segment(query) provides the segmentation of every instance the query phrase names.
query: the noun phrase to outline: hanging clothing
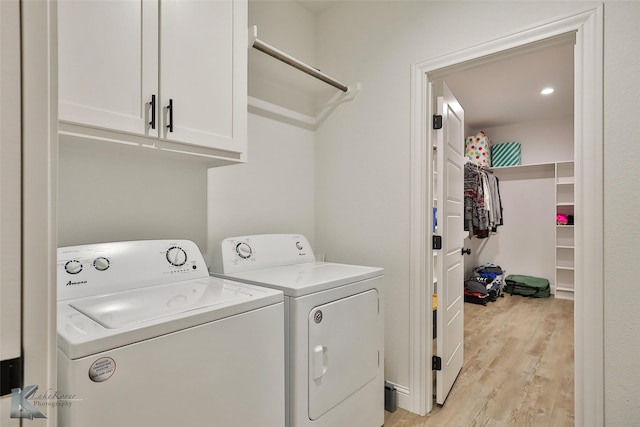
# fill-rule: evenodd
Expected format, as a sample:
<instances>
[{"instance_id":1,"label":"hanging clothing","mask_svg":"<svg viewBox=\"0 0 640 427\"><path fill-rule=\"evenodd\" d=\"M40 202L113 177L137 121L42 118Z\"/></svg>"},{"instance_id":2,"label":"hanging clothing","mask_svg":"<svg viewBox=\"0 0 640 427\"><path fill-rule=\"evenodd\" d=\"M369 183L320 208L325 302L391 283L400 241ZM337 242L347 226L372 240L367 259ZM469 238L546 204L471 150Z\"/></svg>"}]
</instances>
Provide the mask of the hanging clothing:
<instances>
[{"instance_id":1,"label":"hanging clothing","mask_svg":"<svg viewBox=\"0 0 640 427\"><path fill-rule=\"evenodd\" d=\"M499 182L498 178L475 165L471 163L466 163L464 167L464 202L465 212L464 223L465 225L464 230L469 232L470 237L475 236L479 238L485 238L489 236L489 231L496 231L497 226L503 225L502 206L499 190Z\"/></svg>"},{"instance_id":2,"label":"hanging clothing","mask_svg":"<svg viewBox=\"0 0 640 427\"><path fill-rule=\"evenodd\" d=\"M493 201L492 206L492 211L493 221L491 221L491 231L496 232L498 226L503 225L503 220L502 216L503 212L499 188L499 179L495 175L491 174L487 174L489 185L490 196Z\"/></svg>"}]
</instances>

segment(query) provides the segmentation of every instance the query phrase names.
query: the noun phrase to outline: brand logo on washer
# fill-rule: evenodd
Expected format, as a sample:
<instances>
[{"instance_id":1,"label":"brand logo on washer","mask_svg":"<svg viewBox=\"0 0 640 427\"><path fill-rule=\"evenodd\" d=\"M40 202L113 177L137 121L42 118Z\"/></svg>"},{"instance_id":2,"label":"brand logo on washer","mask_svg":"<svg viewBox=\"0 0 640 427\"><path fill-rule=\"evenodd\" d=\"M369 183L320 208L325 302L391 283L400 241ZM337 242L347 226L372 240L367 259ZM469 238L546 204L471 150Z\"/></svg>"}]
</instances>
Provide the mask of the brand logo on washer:
<instances>
[{"instance_id":1,"label":"brand logo on washer","mask_svg":"<svg viewBox=\"0 0 640 427\"><path fill-rule=\"evenodd\" d=\"M77 285L85 284L88 282L86 281L78 281L76 282L72 281L68 281L66 284L66 286L70 286Z\"/></svg>"},{"instance_id":2,"label":"brand logo on washer","mask_svg":"<svg viewBox=\"0 0 640 427\"><path fill-rule=\"evenodd\" d=\"M314 320L316 324L318 324L322 321L323 317L323 314L321 310L317 310L314 314Z\"/></svg>"}]
</instances>

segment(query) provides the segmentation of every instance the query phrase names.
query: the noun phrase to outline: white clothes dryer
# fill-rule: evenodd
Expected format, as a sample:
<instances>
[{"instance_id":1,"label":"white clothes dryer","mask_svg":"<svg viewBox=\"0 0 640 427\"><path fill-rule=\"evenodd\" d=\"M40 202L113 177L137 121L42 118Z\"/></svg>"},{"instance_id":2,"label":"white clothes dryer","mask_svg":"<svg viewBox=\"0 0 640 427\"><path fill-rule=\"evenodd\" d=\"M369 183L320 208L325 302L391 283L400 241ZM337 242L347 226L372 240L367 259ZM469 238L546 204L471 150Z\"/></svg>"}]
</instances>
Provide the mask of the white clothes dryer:
<instances>
[{"instance_id":1,"label":"white clothes dryer","mask_svg":"<svg viewBox=\"0 0 640 427\"><path fill-rule=\"evenodd\" d=\"M291 427L378 427L384 424L383 333L383 314L381 292L383 281L383 268L378 268L316 261L311 247L304 235L272 234L228 238L222 241L220 249L214 254L213 275L280 290L285 293L286 426Z\"/></svg>"},{"instance_id":2,"label":"white clothes dryer","mask_svg":"<svg viewBox=\"0 0 640 427\"><path fill-rule=\"evenodd\" d=\"M64 404L58 402L58 425L62 427L104 427L127 426L145 427L260 426L285 426L284 341L282 332L284 317L282 292L210 276L201 253L194 242L183 240L151 240L143 241L106 243L58 248L58 302L57 307L58 353L58 393L74 397Z\"/></svg>"}]
</instances>

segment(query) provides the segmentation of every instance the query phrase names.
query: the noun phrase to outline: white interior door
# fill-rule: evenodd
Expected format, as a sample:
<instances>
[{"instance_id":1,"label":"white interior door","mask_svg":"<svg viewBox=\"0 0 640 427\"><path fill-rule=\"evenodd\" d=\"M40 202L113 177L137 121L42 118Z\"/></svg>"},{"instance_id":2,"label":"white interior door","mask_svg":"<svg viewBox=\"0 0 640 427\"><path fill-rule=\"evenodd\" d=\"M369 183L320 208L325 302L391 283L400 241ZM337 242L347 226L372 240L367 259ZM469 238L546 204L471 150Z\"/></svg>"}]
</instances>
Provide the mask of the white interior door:
<instances>
[{"instance_id":1,"label":"white interior door","mask_svg":"<svg viewBox=\"0 0 640 427\"><path fill-rule=\"evenodd\" d=\"M464 342L464 305L463 290L464 270L462 248L464 239L463 222L464 217L463 176L464 152L464 111L444 82L434 82L434 93L437 104L436 108L437 114L442 116L442 129L435 130L438 154L438 175L436 196L439 201L438 228L442 234L442 247L439 253L436 267L438 280L437 287L437 347L434 355L439 358L441 369L436 371L436 401L439 405L444 403L462 367Z\"/></svg>"}]
</instances>

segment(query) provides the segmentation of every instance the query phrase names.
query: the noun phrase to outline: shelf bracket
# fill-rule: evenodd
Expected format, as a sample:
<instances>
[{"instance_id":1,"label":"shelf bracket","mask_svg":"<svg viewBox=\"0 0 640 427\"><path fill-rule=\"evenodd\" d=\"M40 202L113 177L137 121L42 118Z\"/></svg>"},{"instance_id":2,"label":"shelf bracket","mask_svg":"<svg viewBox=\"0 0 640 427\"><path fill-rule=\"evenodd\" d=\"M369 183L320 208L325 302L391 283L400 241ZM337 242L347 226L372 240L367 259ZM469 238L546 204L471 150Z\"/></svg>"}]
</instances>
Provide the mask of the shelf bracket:
<instances>
[{"instance_id":1,"label":"shelf bracket","mask_svg":"<svg viewBox=\"0 0 640 427\"><path fill-rule=\"evenodd\" d=\"M249 27L249 46L257 49L340 90L322 107L316 116L306 115L254 97L248 96L248 103L249 111L264 116L281 120L285 122L313 130L317 129L338 106L355 99L361 90L360 82L348 86L323 73L311 66L258 39L257 34L257 26Z\"/></svg>"}]
</instances>

